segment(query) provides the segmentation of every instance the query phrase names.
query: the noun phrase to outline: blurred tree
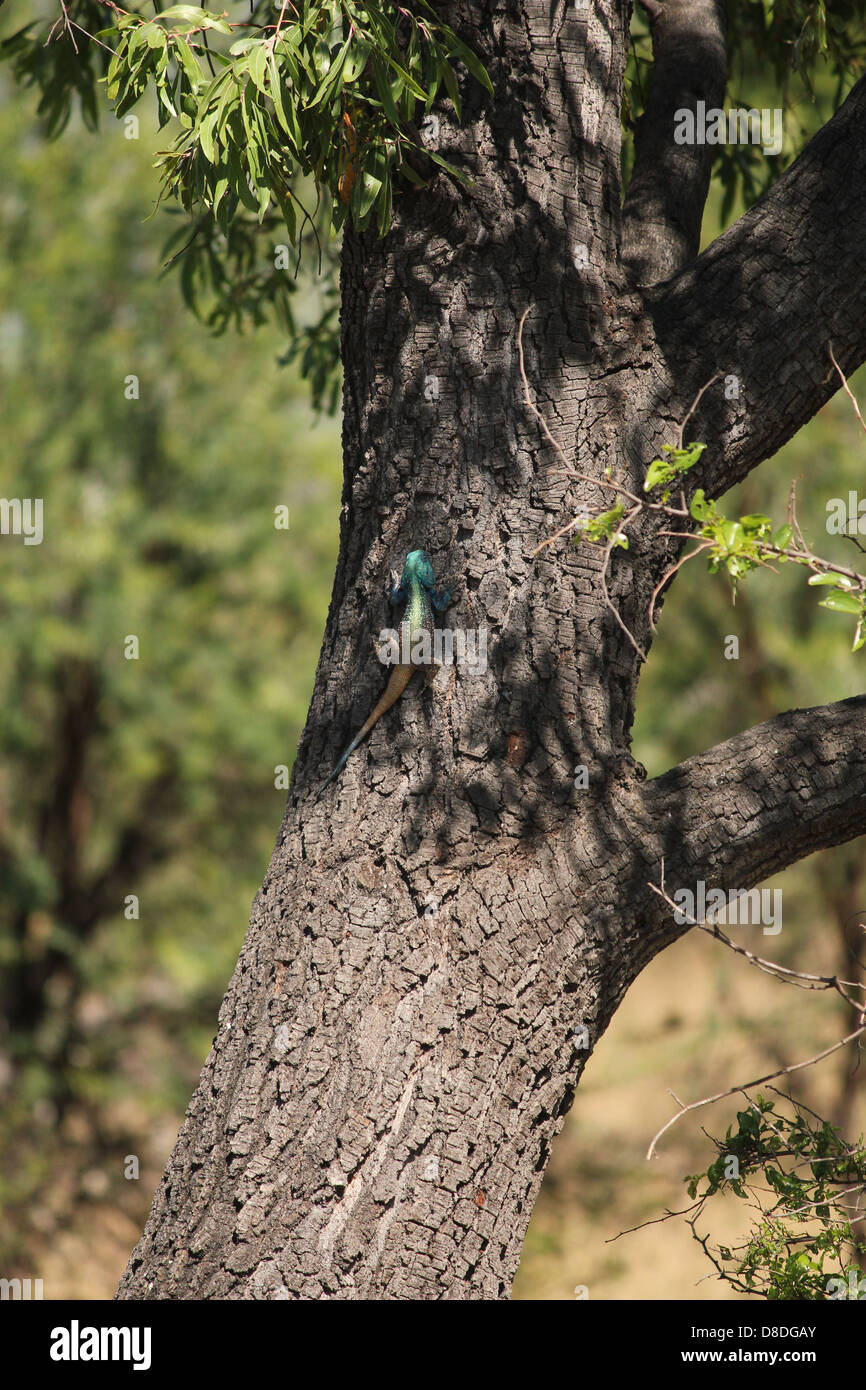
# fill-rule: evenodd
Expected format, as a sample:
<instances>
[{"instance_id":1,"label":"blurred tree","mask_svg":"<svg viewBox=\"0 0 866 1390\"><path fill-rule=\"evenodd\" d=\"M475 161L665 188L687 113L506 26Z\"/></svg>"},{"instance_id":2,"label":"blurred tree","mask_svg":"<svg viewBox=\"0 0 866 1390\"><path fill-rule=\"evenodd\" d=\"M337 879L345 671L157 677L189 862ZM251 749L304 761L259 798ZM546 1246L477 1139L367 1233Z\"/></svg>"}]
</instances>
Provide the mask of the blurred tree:
<instances>
[{"instance_id":1,"label":"blurred tree","mask_svg":"<svg viewBox=\"0 0 866 1390\"><path fill-rule=\"evenodd\" d=\"M8 76L0 93L0 139L6 152L0 204L0 379L3 398L4 496L44 499L42 544L25 546L20 535L0 538L0 1005L5 1147L14 1149L20 1130L128 1086L143 1023L168 1028L180 1049L165 1072L135 1074L139 1106L178 1104L199 1067L213 1014L238 947L238 931L272 846L274 819L286 793L275 784L275 767L291 763L307 702L333 550L331 518L338 493L337 430L312 425L296 376L276 368L281 337L270 329L247 341L207 339L191 328L173 282L158 279L164 228L143 220L153 190L146 123L141 141L125 140L121 126L84 140L77 117L55 146L36 135L31 101L8 101ZM18 1200L32 1173L23 1163L3 1164L6 1197ZM276 508L288 508L289 530L278 528Z\"/></svg>"}]
</instances>

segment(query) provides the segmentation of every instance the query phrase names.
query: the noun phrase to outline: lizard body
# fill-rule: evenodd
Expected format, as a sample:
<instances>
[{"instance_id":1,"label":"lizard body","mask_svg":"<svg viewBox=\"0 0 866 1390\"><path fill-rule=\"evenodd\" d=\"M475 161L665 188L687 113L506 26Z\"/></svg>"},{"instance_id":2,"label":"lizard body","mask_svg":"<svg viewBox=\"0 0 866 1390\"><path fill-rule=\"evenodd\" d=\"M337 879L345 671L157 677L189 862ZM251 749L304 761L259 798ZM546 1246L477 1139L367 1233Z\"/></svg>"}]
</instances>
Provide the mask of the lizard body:
<instances>
[{"instance_id":1,"label":"lizard body","mask_svg":"<svg viewBox=\"0 0 866 1390\"><path fill-rule=\"evenodd\" d=\"M433 611L442 612L451 600L448 591L441 593L436 592L433 566L427 553L422 550L414 550L407 555L399 584L392 589L391 604L405 602L406 606L400 635L405 639L403 629L408 628L408 642L411 649L419 635L426 631L432 641L434 626ZM319 789L319 794L339 775L351 754L369 733L382 715L397 701L407 686L416 666L410 663L399 663L394 666L387 687L368 718L346 749L332 772Z\"/></svg>"}]
</instances>

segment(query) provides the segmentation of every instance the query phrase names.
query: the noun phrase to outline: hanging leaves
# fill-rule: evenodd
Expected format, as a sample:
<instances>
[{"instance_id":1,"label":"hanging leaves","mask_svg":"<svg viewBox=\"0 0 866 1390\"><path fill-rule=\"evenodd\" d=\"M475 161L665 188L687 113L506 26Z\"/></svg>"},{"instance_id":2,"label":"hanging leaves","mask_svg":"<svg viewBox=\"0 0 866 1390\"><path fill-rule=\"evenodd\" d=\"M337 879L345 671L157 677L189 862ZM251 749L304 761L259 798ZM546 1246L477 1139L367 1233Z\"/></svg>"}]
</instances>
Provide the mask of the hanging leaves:
<instances>
[{"instance_id":1,"label":"hanging leaves","mask_svg":"<svg viewBox=\"0 0 866 1390\"><path fill-rule=\"evenodd\" d=\"M394 190L407 170L406 155L418 146L415 113L429 109L443 86L460 114L456 64L461 63L475 80L492 92L491 81L480 62L423 0L412 11L383 0L361 5L348 0L283 5L274 23L229 23L222 17L195 5L174 5L149 19L123 13L96 37L117 42L106 76L108 95L121 116L150 88L156 91L161 126L174 117L181 127L173 146L159 155L164 190L190 211L209 209L224 231L241 207L263 219L273 201L285 211L290 240L296 240L298 224L292 185L299 178L313 179L319 194L330 199L335 230L349 217L359 229L373 223L383 235L391 224ZM463 181L465 174L438 157L435 163Z\"/></svg>"}]
</instances>

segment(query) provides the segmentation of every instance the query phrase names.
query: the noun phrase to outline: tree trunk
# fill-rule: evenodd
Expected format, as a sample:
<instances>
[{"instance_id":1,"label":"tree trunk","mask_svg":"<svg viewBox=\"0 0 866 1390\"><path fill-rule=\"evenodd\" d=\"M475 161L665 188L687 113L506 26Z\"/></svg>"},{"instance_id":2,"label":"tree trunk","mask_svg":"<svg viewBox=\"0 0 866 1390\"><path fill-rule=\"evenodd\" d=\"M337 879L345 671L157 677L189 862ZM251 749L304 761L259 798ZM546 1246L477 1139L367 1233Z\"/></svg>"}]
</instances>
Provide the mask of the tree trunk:
<instances>
[{"instance_id":1,"label":"tree trunk","mask_svg":"<svg viewBox=\"0 0 866 1390\"><path fill-rule=\"evenodd\" d=\"M467 83L463 127L439 109L438 149L473 175L468 190L445 178L402 196L387 238L346 233L343 252L344 486L340 559L315 688L281 832L220 1017L219 1030L145 1230L118 1291L121 1298L506 1299L546 1163L588 1056L638 971L681 932L650 888L664 866L669 889L704 880L745 889L803 854L866 829L866 700L779 717L647 784L628 747L651 594L680 552L645 514L633 524L628 552L559 541L535 553L578 510L612 505L605 468L639 493L647 465L685 414L697 388L725 363L677 338L678 317L658 290L651 256L621 259L620 100L630 6L469 3L438 6L487 64L496 88L492 101ZM318 801L316 789L385 686L373 639L393 622L387 594L408 550L429 551L439 584L455 594L445 625L487 634L487 670L447 665L414 680ZM715 494L770 452L794 413L806 419L835 388L810 378L750 452L742 406L709 395L689 437L717 437ZM841 297L826 326L848 367L864 354L862 318ZM557 443L586 481L568 480L523 397L516 328L526 309L526 370L533 398ZM681 293L700 230L700 206L681 230L669 294ZM632 245L645 215L658 241L664 216L644 181L626 216ZM703 202L706 169L686 170L689 197ZM696 5L703 31L721 23L719 5ZM725 78L711 62L709 96Z\"/></svg>"}]
</instances>

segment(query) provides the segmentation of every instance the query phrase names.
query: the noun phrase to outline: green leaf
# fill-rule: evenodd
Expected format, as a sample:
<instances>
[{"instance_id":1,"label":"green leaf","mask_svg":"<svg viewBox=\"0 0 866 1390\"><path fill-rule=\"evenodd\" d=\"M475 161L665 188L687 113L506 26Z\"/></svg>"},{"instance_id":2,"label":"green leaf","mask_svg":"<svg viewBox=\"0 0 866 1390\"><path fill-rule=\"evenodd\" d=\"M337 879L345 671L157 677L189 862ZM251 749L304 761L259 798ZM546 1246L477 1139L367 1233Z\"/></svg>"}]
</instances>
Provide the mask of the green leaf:
<instances>
[{"instance_id":1,"label":"green leaf","mask_svg":"<svg viewBox=\"0 0 866 1390\"><path fill-rule=\"evenodd\" d=\"M326 79L312 101L308 103L307 109L311 110L324 103L335 94L340 84L343 68L348 52L351 39L347 39L331 66Z\"/></svg>"},{"instance_id":2,"label":"green leaf","mask_svg":"<svg viewBox=\"0 0 866 1390\"><path fill-rule=\"evenodd\" d=\"M277 190L275 197L283 215L289 237L290 242L294 243L297 238L297 220L295 212L293 199L289 196L284 196Z\"/></svg>"},{"instance_id":3,"label":"green leaf","mask_svg":"<svg viewBox=\"0 0 866 1390\"><path fill-rule=\"evenodd\" d=\"M819 605L832 611L860 615L862 611L861 600L852 593L830 593Z\"/></svg>"},{"instance_id":4,"label":"green leaf","mask_svg":"<svg viewBox=\"0 0 866 1390\"><path fill-rule=\"evenodd\" d=\"M261 41L250 49L248 65L251 78L256 87L263 95L268 96L268 91L265 78L268 59L268 48L267 41Z\"/></svg>"},{"instance_id":5,"label":"green leaf","mask_svg":"<svg viewBox=\"0 0 866 1390\"><path fill-rule=\"evenodd\" d=\"M711 517L713 512L712 504L707 502L704 489L698 489L693 496L690 506L690 514L695 520L704 521Z\"/></svg>"},{"instance_id":6,"label":"green leaf","mask_svg":"<svg viewBox=\"0 0 866 1390\"><path fill-rule=\"evenodd\" d=\"M300 47L300 37L295 28L282 31L281 37L275 51L281 63L285 63L292 75L292 79L297 86L301 68L306 78L315 81L315 71L312 65Z\"/></svg>"},{"instance_id":7,"label":"green leaf","mask_svg":"<svg viewBox=\"0 0 866 1390\"><path fill-rule=\"evenodd\" d=\"M353 39L351 48L346 59L343 74L343 84L347 85L355 82L365 69L371 50L371 44L365 37L356 35Z\"/></svg>"},{"instance_id":8,"label":"green leaf","mask_svg":"<svg viewBox=\"0 0 866 1390\"><path fill-rule=\"evenodd\" d=\"M313 61L316 73L323 78L329 73L332 60L330 47L324 39L320 39L317 43L313 52Z\"/></svg>"},{"instance_id":9,"label":"green leaf","mask_svg":"<svg viewBox=\"0 0 866 1390\"><path fill-rule=\"evenodd\" d=\"M251 49L262 44L262 40L254 36L240 39L233 43L229 49L230 56L241 56L246 53Z\"/></svg>"},{"instance_id":10,"label":"green leaf","mask_svg":"<svg viewBox=\"0 0 866 1390\"><path fill-rule=\"evenodd\" d=\"M668 453L673 470L671 477L677 473L687 471L695 465L706 448L705 443L695 442L683 448L670 445L663 446L663 452Z\"/></svg>"},{"instance_id":11,"label":"green leaf","mask_svg":"<svg viewBox=\"0 0 866 1390\"><path fill-rule=\"evenodd\" d=\"M240 102L241 87L236 78L234 68L218 75L215 91L222 85L220 97L215 109L215 127L219 132L226 123L232 111ZM210 99L208 95L214 87L213 83L203 99L203 106L207 105Z\"/></svg>"},{"instance_id":12,"label":"green leaf","mask_svg":"<svg viewBox=\"0 0 866 1390\"><path fill-rule=\"evenodd\" d=\"M592 543L599 543L605 540L612 540L617 548L629 549L628 538L624 533L617 529L625 511L624 503L617 503L610 509L589 520L583 527L581 534Z\"/></svg>"},{"instance_id":13,"label":"green leaf","mask_svg":"<svg viewBox=\"0 0 866 1390\"><path fill-rule=\"evenodd\" d=\"M213 194L212 208L215 216L218 212L221 201L228 189L228 178L224 176L218 179L214 187Z\"/></svg>"},{"instance_id":14,"label":"green leaf","mask_svg":"<svg viewBox=\"0 0 866 1390\"><path fill-rule=\"evenodd\" d=\"M651 463L647 471L644 487L644 491L650 491L655 487L668 480L670 475L670 466L667 461L659 459L654 459Z\"/></svg>"},{"instance_id":15,"label":"green leaf","mask_svg":"<svg viewBox=\"0 0 866 1390\"><path fill-rule=\"evenodd\" d=\"M390 225L392 216L392 181L390 168L386 166L383 184L383 190L379 199L378 218L378 227L379 235L383 236L387 231Z\"/></svg>"},{"instance_id":16,"label":"green leaf","mask_svg":"<svg viewBox=\"0 0 866 1390\"><path fill-rule=\"evenodd\" d=\"M171 99L169 86L163 82L159 82L157 88L159 101L165 112L165 118L160 112L160 125L163 125L165 120L170 116L177 118L178 112Z\"/></svg>"},{"instance_id":17,"label":"green leaf","mask_svg":"<svg viewBox=\"0 0 866 1390\"><path fill-rule=\"evenodd\" d=\"M491 96L493 95L493 88L491 80L483 65L474 53L453 34L449 31L447 37L450 50L460 58L469 71L486 89Z\"/></svg>"},{"instance_id":18,"label":"green leaf","mask_svg":"<svg viewBox=\"0 0 866 1390\"><path fill-rule=\"evenodd\" d=\"M268 59L268 68L270 87L270 92L274 105L275 112L280 125L284 132L291 136L295 135L289 123L284 105L278 69L272 52Z\"/></svg>"},{"instance_id":19,"label":"green leaf","mask_svg":"<svg viewBox=\"0 0 866 1390\"><path fill-rule=\"evenodd\" d=\"M811 586L831 586L851 589L851 583L848 578L840 574L833 572L812 575L807 582Z\"/></svg>"},{"instance_id":20,"label":"green leaf","mask_svg":"<svg viewBox=\"0 0 866 1390\"><path fill-rule=\"evenodd\" d=\"M160 12L160 17L164 20L177 19L200 25L208 18L208 12L200 7L184 4L169 7Z\"/></svg>"},{"instance_id":21,"label":"green leaf","mask_svg":"<svg viewBox=\"0 0 866 1390\"><path fill-rule=\"evenodd\" d=\"M793 528L789 525L783 525L775 534L773 538L773 544L777 549L782 550L787 549L793 536Z\"/></svg>"},{"instance_id":22,"label":"green leaf","mask_svg":"<svg viewBox=\"0 0 866 1390\"><path fill-rule=\"evenodd\" d=\"M374 83L386 114L393 126L399 126L399 116L393 98L389 81L382 71L378 62L374 61L373 65Z\"/></svg>"},{"instance_id":23,"label":"green leaf","mask_svg":"<svg viewBox=\"0 0 866 1390\"><path fill-rule=\"evenodd\" d=\"M242 164L239 152L236 146L232 145L228 152L228 167L230 174L232 188L240 200L249 211L258 214L259 209L258 198L251 192L247 171Z\"/></svg>"},{"instance_id":24,"label":"green leaf","mask_svg":"<svg viewBox=\"0 0 866 1390\"><path fill-rule=\"evenodd\" d=\"M134 53L139 46L145 45L146 41L146 30L148 26L145 24L141 24L133 30L126 45L125 53L127 64L131 66L131 60Z\"/></svg>"},{"instance_id":25,"label":"green leaf","mask_svg":"<svg viewBox=\"0 0 866 1390\"><path fill-rule=\"evenodd\" d=\"M382 189L382 182L366 171L362 175L360 180L356 180L356 186L361 183L361 190L358 205L359 221L364 222Z\"/></svg>"},{"instance_id":26,"label":"green leaf","mask_svg":"<svg viewBox=\"0 0 866 1390\"><path fill-rule=\"evenodd\" d=\"M400 77L407 88L417 100L426 101L426 93L406 69L393 58L389 52L385 51L383 55L388 65L396 75Z\"/></svg>"},{"instance_id":27,"label":"green leaf","mask_svg":"<svg viewBox=\"0 0 866 1390\"><path fill-rule=\"evenodd\" d=\"M244 86L240 107L243 122L248 142L248 153L255 142L257 134L255 90L254 85L249 79Z\"/></svg>"},{"instance_id":28,"label":"green leaf","mask_svg":"<svg viewBox=\"0 0 866 1390\"><path fill-rule=\"evenodd\" d=\"M450 64L446 63L442 69L442 76L446 89L454 107L458 120L461 118L461 108L459 91L455 73Z\"/></svg>"},{"instance_id":29,"label":"green leaf","mask_svg":"<svg viewBox=\"0 0 866 1390\"><path fill-rule=\"evenodd\" d=\"M195 56L184 39L176 34L173 38L173 44L179 57L182 68L191 86L196 87L203 79L203 74Z\"/></svg>"},{"instance_id":30,"label":"green leaf","mask_svg":"<svg viewBox=\"0 0 866 1390\"><path fill-rule=\"evenodd\" d=\"M198 139L202 151L209 163L215 164L217 160L214 139L214 131L218 112L212 112L202 123L198 130Z\"/></svg>"},{"instance_id":31,"label":"green leaf","mask_svg":"<svg viewBox=\"0 0 866 1390\"><path fill-rule=\"evenodd\" d=\"M761 532L767 530L772 524L772 520L768 516L761 514L748 514L740 518L740 522L747 530Z\"/></svg>"},{"instance_id":32,"label":"green leaf","mask_svg":"<svg viewBox=\"0 0 866 1390\"><path fill-rule=\"evenodd\" d=\"M147 45L151 48L164 48L167 43L167 35L155 23L146 23L142 28L141 32Z\"/></svg>"},{"instance_id":33,"label":"green leaf","mask_svg":"<svg viewBox=\"0 0 866 1390\"><path fill-rule=\"evenodd\" d=\"M212 29L224 34L230 35L232 31L230 26L222 19L201 8L189 5L177 5L162 11L158 14L157 18L163 21L170 20L178 20L198 28Z\"/></svg>"}]
</instances>

